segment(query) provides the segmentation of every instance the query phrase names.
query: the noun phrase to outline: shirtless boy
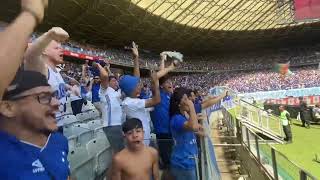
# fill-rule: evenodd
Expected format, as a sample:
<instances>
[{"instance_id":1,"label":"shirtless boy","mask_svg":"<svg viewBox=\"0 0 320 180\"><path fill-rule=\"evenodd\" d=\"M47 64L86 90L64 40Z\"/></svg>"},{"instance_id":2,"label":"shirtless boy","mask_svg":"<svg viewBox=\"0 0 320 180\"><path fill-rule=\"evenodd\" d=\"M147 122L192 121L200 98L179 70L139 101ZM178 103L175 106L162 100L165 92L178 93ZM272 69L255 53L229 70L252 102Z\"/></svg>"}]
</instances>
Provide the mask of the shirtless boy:
<instances>
[{"instance_id":1,"label":"shirtless boy","mask_svg":"<svg viewBox=\"0 0 320 180\"><path fill-rule=\"evenodd\" d=\"M159 180L158 154L157 150L151 147L144 146L144 135L142 122L139 119L133 118L125 121L122 125L122 129L127 143L127 147L114 156L112 164L112 180L150 180L151 178L154 180Z\"/></svg>"}]
</instances>

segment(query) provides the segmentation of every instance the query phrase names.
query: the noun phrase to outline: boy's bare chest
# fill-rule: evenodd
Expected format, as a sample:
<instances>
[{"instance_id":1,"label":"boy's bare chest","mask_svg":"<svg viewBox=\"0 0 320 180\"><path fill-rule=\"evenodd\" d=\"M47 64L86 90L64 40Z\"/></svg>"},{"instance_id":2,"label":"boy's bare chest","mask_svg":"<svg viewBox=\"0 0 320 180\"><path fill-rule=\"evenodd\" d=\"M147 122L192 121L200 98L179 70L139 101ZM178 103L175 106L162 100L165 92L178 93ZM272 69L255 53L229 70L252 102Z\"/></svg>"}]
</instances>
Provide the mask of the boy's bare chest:
<instances>
[{"instance_id":1,"label":"boy's bare chest","mask_svg":"<svg viewBox=\"0 0 320 180\"><path fill-rule=\"evenodd\" d=\"M150 156L151 155L146 154L146 155L133 156L129 156L126 158L126 162L124 166L123 165L123 170L125 173L125 174L134 176L138 174L143 175L147 175L149 176L152 171L152 160Z\"/></svg>"}]
</instances>

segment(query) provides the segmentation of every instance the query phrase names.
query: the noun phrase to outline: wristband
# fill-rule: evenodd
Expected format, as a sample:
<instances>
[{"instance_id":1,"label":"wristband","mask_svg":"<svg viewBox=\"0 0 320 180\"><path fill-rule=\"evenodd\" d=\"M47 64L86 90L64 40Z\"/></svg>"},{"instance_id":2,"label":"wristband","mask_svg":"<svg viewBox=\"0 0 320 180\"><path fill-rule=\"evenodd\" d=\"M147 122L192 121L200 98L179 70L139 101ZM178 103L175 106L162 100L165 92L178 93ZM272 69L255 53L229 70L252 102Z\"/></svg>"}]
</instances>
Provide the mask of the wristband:
<instances>
[{"instance_id":1,"label":"wristband","mask_svg":"<svg viewBox=\"0 0 320 180\"><path fill-rule=\"evenodd\" d=\"M22 12L26 12L30 14L35 18L37 26L39 23L40 25L41 20L40 19L34 11L28 8L24 8L23 7Z\"/></svg>"}]
</instances>

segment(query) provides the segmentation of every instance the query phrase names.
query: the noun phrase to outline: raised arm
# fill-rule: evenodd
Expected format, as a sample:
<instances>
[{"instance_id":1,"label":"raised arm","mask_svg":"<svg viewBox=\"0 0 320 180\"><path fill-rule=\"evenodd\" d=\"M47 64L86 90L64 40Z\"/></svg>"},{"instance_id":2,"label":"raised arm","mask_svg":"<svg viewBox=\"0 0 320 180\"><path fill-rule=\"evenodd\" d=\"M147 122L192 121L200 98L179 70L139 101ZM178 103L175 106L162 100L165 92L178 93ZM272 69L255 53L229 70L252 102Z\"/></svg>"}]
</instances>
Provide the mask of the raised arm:
<instances>
[{"instance_id":1,"label":"raised arm","mask_svg":"<svg viewBox=\"0 0 320 180\"><path fill-rule=\"evenodd\" d=\"M134 64L134 70L133 75L137 77L140 77L139 61L139 56L138 45L135 44L135 42L132 42L132 49L131 47L132 51Z\"/></svg>"},{"instance_id":2,"label":"raised arm","mask_svg":"<svg viewBox=\"0 0 320 180\"><path fill-rule=\"evenodd\" d=\"M109 80L108 82L109 75L105 68L100 65L100 64L97 63L93 66L97 67L100 73L100 78L101 84L100 84L102 88L106 89L107 87L108 89Z\"/></svg>"},{"instance_id":3,"label":"raised arm","mask_svg":"<svg viewBox=\"0 0 320 180\"><path fill-rule=\"evenodd\" d=\"M23 57L28 41L29 37L33 31L37 24L42 22L44 15L44 10L48 4L48 0L21 0L21 5L22 11L14 21L4 31L0 33L0 65L1 69L0 74L0 99L2 99L3 93L14 77L22 61Z\"/></svg>"},{"instance_id":4,"label":"raised arm","mask_svg":"<svg viewBox=\"0 0 320 180\"><path fill-rule=\"evenodd\" d=\"M163 69L159 69L161 70L157 72L157 77L160 78L164 76L175 69L175 66L173 62L171 65Z\"/></svg>"},{"instance_id":5,"label":"raised arm","mask_svg":"<svg viewBox=\"0 0 320 180\"><path fill-rule=\"evenodd\" d=\"M221 101L221 99L222 99L227 95L227 91L226 91L217 97L211 97L208 99L203 101L201 105L203 110L204 109L205 109L212 106L213 105Z\"/></svg>"},{"instance_id":6,"label":"raised arm","mask_svg":"<svg viewBox=\"0 0 320 180\"><path fill-rule=\"evenodd\" d=\"M167 55L163 53L161 53L160 56L161 62L160 66L160 70L157 72L157 76L159 79L175 69L176 67L173 61L169 66L165 68L164 60L165 61L167 57Z\"/></svg>"},{"instance_id":7,"label":"raised arm","mask_svg":"<svg viewBox=\"0 0 320 180\"><path fill-rule=\"evenodd\" d=\"M28 70L38 71L47 76L47 70L45 62L41 57L42 54L52 40L54 40L58 42L62 42L68 39L69 37L68 33L61 28L59 27L54 27L42 35L34 42L32 44L27 50L25 54L25 69Z\"/></svg>"},{"instance_id":8,"label":"raised arm","mask_svg":"<svg viewBox=\"0 0 320 180\"><path fill-rule=\"evenodd\" d=\"M162 52L161 54L160 52L160 71L164 69L165 67L165 61L167 57L167 55Z\"/></svg>"},{"instance_id":9,"label":"raised arm","mask_svg":"<svg viewBox=\"0 0 320 180\"><path fill-rule=\"evenodd\" d=\"M159 104L161 100L160 93L159 84L159 80L157 76L157 73L156 72L152 72L151 74L152 80L152 89L153 95L151 99L146 100L146 104L145 106L146 108L155 106L155 105Z\"/></svg>"},{"instance_id":10,"label":"raised arm","mask_svg":"<svg viewBox=\"0 0 320 180\"><path fill-rule=\"evenodd\" d=\"M200 123L199 125L198 120L195 110L194 105L192 101L188 99L186 99L184 103L188 105L189 109L188 113L189 117L188 121L185 122L184 127L186 129L192 131L198 132L200 128Z\"/></svg>"},{"instance_id":11,"label":"raised arm","mask_svg":"<svg viewBox=\"0 0 320 180\"><path fill-rule=\"evenodd\" d=\"M88 75L88 67L89 69L88 63L88 59L83 66L82 64L82 72L81 77L86 83L89 82L90 77Z\"/></svg>"}]
</instances>

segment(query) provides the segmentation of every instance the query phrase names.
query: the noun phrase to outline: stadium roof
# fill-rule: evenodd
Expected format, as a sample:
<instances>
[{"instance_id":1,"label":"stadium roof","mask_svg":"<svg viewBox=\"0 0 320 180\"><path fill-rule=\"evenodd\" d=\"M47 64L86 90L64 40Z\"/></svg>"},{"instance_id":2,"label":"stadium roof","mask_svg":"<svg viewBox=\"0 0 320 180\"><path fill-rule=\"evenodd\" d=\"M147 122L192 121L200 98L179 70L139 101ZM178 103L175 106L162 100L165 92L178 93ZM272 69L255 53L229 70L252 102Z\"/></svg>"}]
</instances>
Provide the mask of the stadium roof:
<instances>
[{"instance_id":1,"label":"stadium roof","mask_svg":"<svg viewBox=\"0 0 320 180\"><path fill-rule=\"evenodd\" d=\"M130 0L50 0L50 5L45 22L41 29L46 30L53 26L60 26L67 30L73 39L99 45L118 46L128 45L130 41L135 40L139 45L145 49L158 51L171 49L181 51L188 54L242 51L260 48L283 47L308 43L319 42L320 34L319 28L320 22L295 22L293 11L293 0ZM19 0L6 0L0 8L0 19L4 20L8 20L13 17L18 12Z\"/></svg>"}]
</instances>

